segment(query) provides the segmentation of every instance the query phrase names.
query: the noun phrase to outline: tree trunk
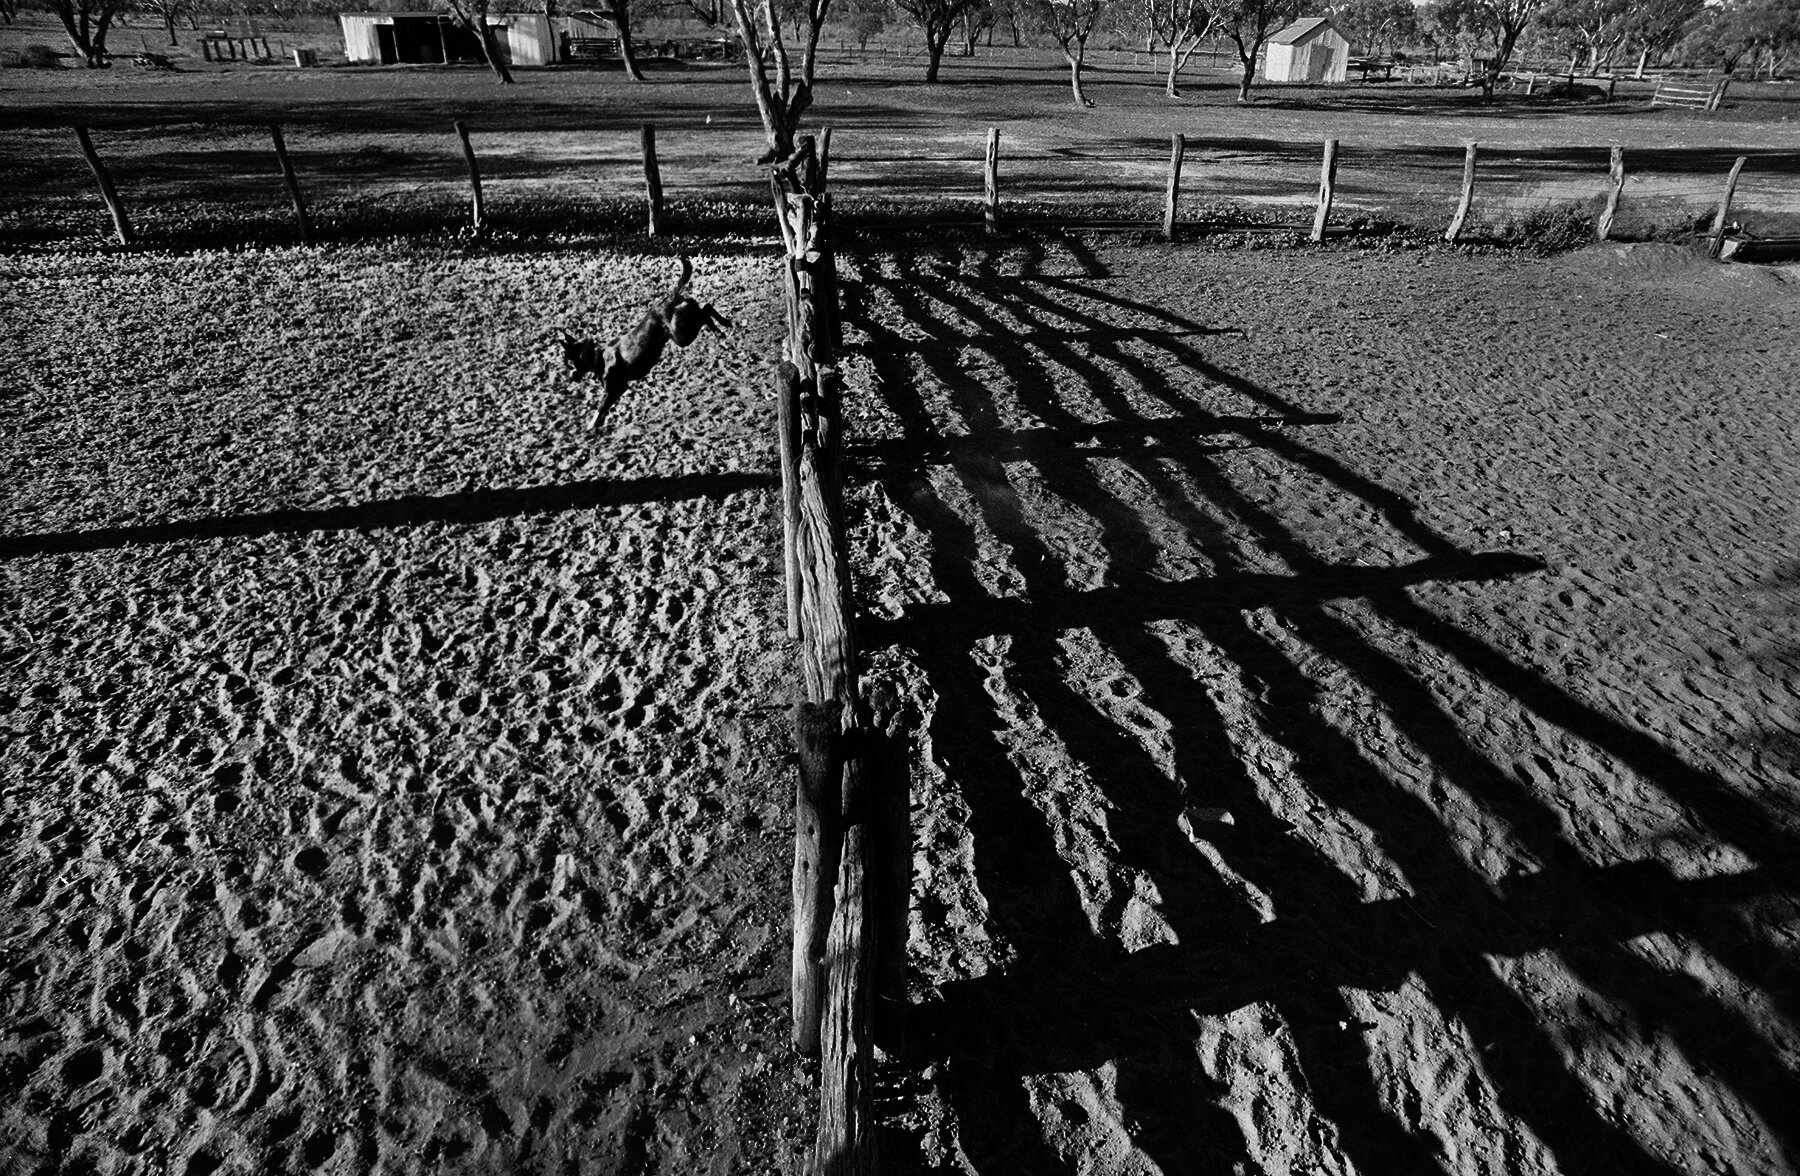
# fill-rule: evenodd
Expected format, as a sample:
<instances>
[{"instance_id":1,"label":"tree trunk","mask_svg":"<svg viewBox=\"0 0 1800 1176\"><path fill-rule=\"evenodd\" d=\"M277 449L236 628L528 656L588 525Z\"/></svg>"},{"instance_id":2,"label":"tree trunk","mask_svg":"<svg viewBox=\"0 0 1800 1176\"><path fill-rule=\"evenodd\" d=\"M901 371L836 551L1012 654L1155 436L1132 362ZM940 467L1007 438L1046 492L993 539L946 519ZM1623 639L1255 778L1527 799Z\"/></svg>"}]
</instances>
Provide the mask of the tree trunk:
<instances>
[{"instance_id":1,"label":"tree trunk","mask_svg":"<svg viewBox=\"0 0 1800 1176\"><path fill-rule=\"evenodd\" d=\"M1242 61L1243 68L1237 98L1238 103L1248 103L1251 99L1251 89L1253 84L1255 71L1255 56L1254 52Z\"/></svg>"},{"instance_id":2,"label":"tree trunk","mask_svg":"<svg viewBox=\"0 0 1800 1176\"><path fill-rule=\"evenodd\" d=\"M176 11L171 7L164 10L164 21L168 39L168 45L172 47L178 46L176 27Z\"/></svg>"},{"instance_id":3,"label":"tree trunk","mask_svg":"<svg viewBox=\"0 0 1800 1176\"><path fill-rule=\"evenodd\" d=\"M946 49L950 30L946 23L941 35L934 33L930 28L926 29L928 64L925 79L926 83L936 83L939 79L939 74L942 58Z\"/></svg>"},{"instance_id":4,"label":"tree trunk","mask_svg":"<svg viewBox=\"0 0 1800 1176\"><path fill-rule=\"evenodd\" d=\"M484 57L500 83L508 85L513 84L514 80L499 53L493 37L492 29L484 16L477 16L477 39Z\"/></svg>"},{"instance_id":5,"label":"tree trunk","mask_svg":"<svg viewBox=\"0 0 1800 1176\"><path fill-rule=\"evenodd\" d=\"M1174 42L1169 45L1169 58L1165 90L1166 97L1179 99L1180 95L1177 85L1177 74L1179 67L1178 47Z\"/></svg>"},{"instance_id":6,"label":"tree trunk","mask_svg":"<svg viewBox=\"0 0 1800 1176\"><path fill-rule=\"evenodd\" d=\"M1087 98L1083 90L1081 72L1085 45L1080 52L1072 52L1065 47L1065 57L1069 64L1073 97L1076 105L1086 108L1094 106L1093 102Z\"/></svg>"},{"instance_id":7,"label":"tree trunk","mask_svg":"<svg viewBox=\"0 0 1800 1176\"><path fill-rule=\"evenodd\" d=\"M641 82L645 80L636 61L634 48L631 41L630 18L628 7L628 0L609 0L609 12L618 33L621 57L624 70L631 79Z\"/></svg>"}]
</instances>

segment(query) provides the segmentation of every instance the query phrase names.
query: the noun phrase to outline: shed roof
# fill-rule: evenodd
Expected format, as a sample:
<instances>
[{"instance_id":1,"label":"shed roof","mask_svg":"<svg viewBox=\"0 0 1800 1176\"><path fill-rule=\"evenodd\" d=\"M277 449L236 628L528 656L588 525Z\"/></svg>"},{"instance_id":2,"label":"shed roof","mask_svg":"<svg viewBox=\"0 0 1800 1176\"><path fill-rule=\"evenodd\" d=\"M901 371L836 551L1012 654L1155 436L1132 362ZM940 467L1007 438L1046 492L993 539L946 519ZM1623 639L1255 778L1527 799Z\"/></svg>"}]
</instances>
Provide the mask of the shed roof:
<instances>
[{"instance_id":1,"label":"shed roof","mask_svg":"<svg viewBox=\"0 0 1800 1176\"><path fill-rule=\"evenodd\" d=\"M1270 44L1296 44L1308 39L1325 28L1333 28L1329 17L1310 17L1297 20L1270 38Z\"/></svg>"}]
</instances>

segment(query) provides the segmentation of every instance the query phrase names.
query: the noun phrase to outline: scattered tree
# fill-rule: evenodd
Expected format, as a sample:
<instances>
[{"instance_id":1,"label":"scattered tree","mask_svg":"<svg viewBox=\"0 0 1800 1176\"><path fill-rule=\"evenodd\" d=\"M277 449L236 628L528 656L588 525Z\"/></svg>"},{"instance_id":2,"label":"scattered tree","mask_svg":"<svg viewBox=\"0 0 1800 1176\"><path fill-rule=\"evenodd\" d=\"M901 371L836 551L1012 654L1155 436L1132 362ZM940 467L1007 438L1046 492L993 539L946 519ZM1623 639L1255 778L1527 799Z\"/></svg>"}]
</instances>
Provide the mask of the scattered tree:
<instances>
[{"instance_id":1,"label":"scattered tree","mask_svg":"<svg viewBox=\"0 0 1800 1176\"><path fill-rule=\"evenodd\" d=\"M488 20L490 0L449 0L449 12L454 22L473 33L484 57L501 84L513 85L513 78L501 57Z\"/></svg>"},{"instance_id":2,"label":"scattered tree","mask_svg":"<svg viewBox=\"0 0 1800 1176\"><path fill-rule=\"evenodd\" d=\"M1522 35L1537 17L1543 0L1440 0L1431 7L1431 19L1441 27L1456 30L1456 38L1465 55L1486 53L1486 64L1478 79L1485 100L1489 100Z\"/></svg>"},{"instance_id":3,"label":"scattered tree","mask_svg":"<svg viewBox=\"0 0 1800 1176\"><path fill-rule=\"evenodd\" d=\"M176 30L176 21L187 7L186 0L138 0L138 7L158 20L164 26L170 47L178 45Z\"/></svg>"},{"instance_id":4,"label":"scattered tree","mask_svg":"<svg viewBox=\"0 0 1800 1176\"><path fill-rule=\"evenodd\" d=\"M85 68L100 68L108 64L104 38L123 7L124 0L49 0L49 7L62 25L79 61Z\"/></svg>"},{"instance_id":5,"label":"scattered tree","mask_svg":"<svg viewBox=\"0 0 1800 1176\"><path fill-rule=\"evenodd\" d=\"M926 83L933 83L937 81L944 52L951 34L967 10L980 0L893 0L894 6L922 31L925 37L927 56Z\"/></svg>"},{"instance_id":6,"label":"scattered tree","mask_svg":"<svg viewBox=\"0 0 1800 1176\"><path fill-rule=\"evenodd\" d=\"M964 8L959 22L964 57L973 57L977 43L984 32L988 34L990 45L992 32L998 19L991 0L972 0Z\"/></svg>"},{"instance_id":7,"label":"scattered tree","mask_svg":"<svg viewBox=\"0 0 1800 1176\"><path fill-rule=\"evenodd\" d=\"M811 103L816 68L818 43L832 0L801 0L791 16L800 57L799 75L795 74L783 24L789 20L788 6L780 0L730 0L745 57L755 103L764 128L768 147L760 163L789 159L794 156L797 125Z\"/></svg>"},{"instance_id":8,"label":"scattered tree","mask_svg":"<svg viewBox=\"0 0 1800 1176\"><path fill-rule=\"evenodd\" d=\"M1002 19L1006 20L1012 39L1012 47L1016 49L1021 48L1023 44L1022 29L1027 20L1023 8L1024 0L995 0L996 9Z\"/></svg>"},{"instance_id":9,"label":"scattered tree","mask_svg":"<svg viewBox=\"0 0 1800 1176\"><path fill-rule=\"evenodd\" d=\"M1626 43L1640 54L1640 62L1661 57L1677 44L1704 8L1704 0L1639 0L1633 6L1625 23Z\"/></svg>"},{"instance_id":10,"label":"scattered tree","mask_svg":"<svg viewBox=\"0 0 1800 1176\"><path fill-rule=\"evenodd\" d=\"M1779 64L1800 48L1800 0L1725 0L1717 4L1707 6L1692 23L1683 45L1684 56L1714 64L1728 73L1734 72L1747 59L1754 64L1758 56L1762 56L1771 77Z\"/></svg>"},{"instance_id":11,"label":"scattered tree","mask_svg":"<svg viewBox=\"0 0 1800 1176\"><path fill-rule=\"evenodd\" d=\"M1538 16L1538 23L1552 44L1568 54L1571 76L1585 55L1590 72L1597 72L1603 61L1609 62L1627 38L1627 17L1635 5L1633 0L1547 0Z\"/></svg>"},{"instance_id":12,"label":"scattered tree","mask_svg":"<svg viewBox=\"0 0 1800 1176\"><path fill-rule=\"evenodd\" d=\"M851 0L847 12L849 31L858 44L859 51L866 53L869 41L887 27L887 17L890 10L884 0Z\"/></svg>"},{"instance_id":13,"label":"scattered tree","mask_svg":"<svg viewBox=\"0 0 1800 1176\"><path fill-rule=\"evenodd\" d=\"M632 39L629 0L607 0L606 16L614 26L618 36L621 60L625 71L632 80L641 82L645 80L636 60Z\"/></svg>"},{"instance_id":14,"label":"scattered tree","mask_svg":"<svg viewBox=\"0 0 1800 1176\"><path fill-rule=\"evenodd\" d=\"M1247 103L1250 99L1258 59L1270 37L1298 17L1305 0L1221 0L1215 16L1231 37L1239 57L1242 69L1237 101Z\"/></svg>"},{"instance_id":15,"label":"scattered tree","mask_svg":"<svg viewBox=\"0 0 1800 1176\"><path fill-rule=\"evenodd\" d=\"M1337 9L1333 16L1340 30L1353 45L1372 55L1386 55L1402 46L1412 44L1421 36L1419 12L1409 0L1350 0Z\"/></svg>"},{"instance_id":16,"label":"scattered tree","mask_svg":"<svg viewBox=\"0 0 1800 1176\"><path fill-rule=\"evenodd\" d=\"M1180 97L1177 83L1178 75L1212 26L1214 16L1207 0L1146 0L1144 16L1150 36L1168 51L1168 59L1165 92L1170 99Z\"/></svg>"},{"instance_id":17,"label":"scattered tree","mask_svg":"<svg viewBox=\"0 0 1800 1176\"><path fill-rule=\"evenodd\" d=\"M1057 41L1070 68L1071 86L1075 103L1083 108L1096 105L1084 94L1081 72L1087 43L1108 6L1109 0L1027 0L1030 18L1037 28L1047 33Z\"/></svg>"}]
</instances>

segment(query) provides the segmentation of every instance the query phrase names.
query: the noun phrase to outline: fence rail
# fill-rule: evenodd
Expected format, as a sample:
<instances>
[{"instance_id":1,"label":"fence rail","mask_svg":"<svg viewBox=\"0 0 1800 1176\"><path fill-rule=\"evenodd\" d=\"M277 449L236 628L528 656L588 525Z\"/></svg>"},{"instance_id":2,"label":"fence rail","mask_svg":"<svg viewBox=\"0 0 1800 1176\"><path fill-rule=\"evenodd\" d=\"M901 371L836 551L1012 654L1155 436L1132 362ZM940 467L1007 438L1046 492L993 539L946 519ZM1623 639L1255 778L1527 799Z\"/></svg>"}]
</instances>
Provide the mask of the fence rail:
<instances>
[{"instance_id":1,"label":"fence rail","mask_svg":"<svg viewBox=\"0 0 1800 1176\"><path fill-rule=\"evenodd\" d=\"M1739 152L1723 149L1634 149L1631 172L1621 173L1605 148L1536 151L1485 145L1473 176L1480 192L1471 199L1465 145L1377 150L1342 141L1322 184L1320 143L1216 141L1184 135L1178 153L1152 140L1070 147L995 131L987 144L971 134L966 154L944 149L904 160L866 151L834 159L839 213L868 228L923 217L935 224L1063 223L1142 227L1165 235L1283 225L1316 241L1353 229L1440 232L1460 218L1458 237L1505 238L1525 219L1557 209L1604 223L1606 236L1639 237L1703 230L1717 204L1718 179ZM498 128L446 127L457 139L409 135L402 151L371 143L348 155L265 124L191 148L165 131L122 161L109 158L109 136L80 131L52 190L0 197L0 243L68 239L98 183L120 244L172 244L162 224L173 219L184 242L211 244L205 228L212 221L253 220L263 241L282 239L278 207L291 206L287 239L342 240L368 208L404 208L409 231L578 232L587 210L621 228L628 216L653 234L702 231L711 217L739 232L756 187L746 179L722 187L716 173L692 174L689 166L716 161L728 136L690 129L659 137L653 126L599 140L575 163L564 132L539 156L525 138ZM1800 152L1748 151L1738 217L1754 236L1790 236L1800 229ZM459 155L469 212L459 219L454 193ZM245 200L247 181L263 198Z\"/></svg>"}]
</instances>

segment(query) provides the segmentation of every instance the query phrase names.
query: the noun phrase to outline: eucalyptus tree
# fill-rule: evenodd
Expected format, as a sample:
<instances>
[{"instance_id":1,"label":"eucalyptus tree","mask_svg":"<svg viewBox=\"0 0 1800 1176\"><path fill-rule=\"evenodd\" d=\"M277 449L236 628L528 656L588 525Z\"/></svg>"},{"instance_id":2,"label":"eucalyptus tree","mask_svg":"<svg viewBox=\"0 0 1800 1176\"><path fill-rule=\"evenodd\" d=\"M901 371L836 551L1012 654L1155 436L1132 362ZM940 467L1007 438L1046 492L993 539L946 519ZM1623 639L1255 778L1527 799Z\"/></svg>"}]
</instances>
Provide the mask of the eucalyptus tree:
<instances>
[{"instance_id":1,"label":"eucalyptus tree","mask_svg":"<svg viewBox=\"0 0 1800 1176\"><path fill-rule=\"evenodd\" d=\"M501 56L489 22L490 0L448 0L449 13L454 22L474 34L484 58L501 84L508 85L513 84L513 78Z\"/></svg>"},{"instance_id":2,"label":"eucalyptus tree","mask_svg":"<svg viewBox=\"0 0 1800 1176\"><path fill-rule=\"evenodd\" d=\"M1169 52L1165 92L1170 99L1180 97L1177 81L1180 72L1214 24L1214 13L1211 0L1146 0L1144 16L1150 35Z\"/></svg>"},{"instance_id":3,"label":"eucalyptus tree","mask_svg":"<svg viewBox=\"0 0 1800 1176\"><path fill-rule=\"evenodd\" d=\"M1510 61L1522 35L1538 18L1544 0L1439 0L1430 6L1432 21L1439 27L1457 30L1459 40L1465 40L1470 47L1486 50L1486 64L1478 79L1484 99L1490 99L1501 75Z\"/></svg>"},{"instance_id":4,"label":"eucalyptus tree","mask_svg":"<svg viewBox=\"0 0 1800 1176\"><path fill-rule=\"evenodd\" d=\"M118 14L125 6L124 0L48 0L48 7L62 26L81 64L87 68L99 68L107 65L105 43L106 36Z\"/></svg>"},{"instance_id":5,"label":"eucalyptus tree","mask_svg":"<svg viewBox=\"0 0 1800 1176\"><path fill-rule=\"evenodd\" d=\"M1258 59L1269 38L1299 17L1305 0L1220 0L1215 10L1215 18L1232 39L1240 61L1241 71L1237 100L1241 103L1249 103Z\"/></svg>"},{"instance_id":6,"label":"eucalyptus tree","mask_svg":"<svg viewBox=\"0 0 1800 1176\"><path fill-rule=\"evenodd\" d=\"M924 34L927 57L925 81L930 84L938 81L942 58L951 35L970 8L981 0L892 0L894 7Z\"/></svg>"},{"instance_id":7,"label":"eucalyptus tree","mask_svg":"<svg viewBox=\"0 0 1800 1176\"><path fill-rule=\"evenodd\" d=\"M795 152L797 127L811 103L816 70L818 41L833 0L795 0L792 4L777 0L730 0L754 98L768 146L760 163L791 158ZM796 44L789 48L790 29ZM797 70L794 54L800 55Z\"/></svg>"},{"instance_id":8,"label":"eucalyptus tree","mask_svg":"<svg viewBox=\"0 0 1800 1176\"><path fill-rule=\"evenodd\" d=\"M1087 44L1110 5L1110 0L1027 0L1027 10L1034 25L1057 41L1069 66L1071 86L1075 103L1080 107L1093 107L1095 103L1086 97L1082 84L1082 69Z\"/></svg>"}]
</instances>

